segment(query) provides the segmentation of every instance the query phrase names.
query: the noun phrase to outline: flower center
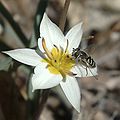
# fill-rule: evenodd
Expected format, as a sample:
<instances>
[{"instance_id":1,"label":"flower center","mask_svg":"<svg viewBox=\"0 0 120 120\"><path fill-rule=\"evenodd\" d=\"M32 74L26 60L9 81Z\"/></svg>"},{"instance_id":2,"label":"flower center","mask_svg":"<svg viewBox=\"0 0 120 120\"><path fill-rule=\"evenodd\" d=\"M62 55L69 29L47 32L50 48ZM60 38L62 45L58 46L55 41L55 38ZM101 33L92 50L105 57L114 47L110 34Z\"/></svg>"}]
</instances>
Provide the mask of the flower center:
<instances>
[{"instance_id":1,"label":"flower center","mask_svg":"<svg viewBox=\"0 0 120 120\"><path fill-rule=\"evenodd\" d=\"M43 62L47 62L48 63L47 65L47 69L53 74L61 74L64 78L67 74L69 75L73 75L75 74L70 71L73 66L75 65L75 61L72 57L70 53L69 55L67 48L68 50L68 39L67 41L67 45L65 50L62 49L62 46L59 50L58 47L56 45L52 45L54 46L51 51L48 50L46 46L45 40L43 37L42 41L42 45L46 55L47 55L47 58L43 60Z\"/></svg>"}]
</instances>

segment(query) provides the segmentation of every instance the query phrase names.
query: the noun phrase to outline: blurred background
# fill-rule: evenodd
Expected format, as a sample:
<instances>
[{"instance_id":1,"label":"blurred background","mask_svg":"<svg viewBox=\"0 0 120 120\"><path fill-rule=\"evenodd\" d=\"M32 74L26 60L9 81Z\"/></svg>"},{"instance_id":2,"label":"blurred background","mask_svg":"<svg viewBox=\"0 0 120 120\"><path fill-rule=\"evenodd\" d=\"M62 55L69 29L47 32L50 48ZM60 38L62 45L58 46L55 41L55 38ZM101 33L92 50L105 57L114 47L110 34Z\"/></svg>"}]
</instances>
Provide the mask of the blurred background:
<instances>
[{"instance_id":1,"label":"blurred background","mask_svg":"<svg viewBox=\"0 0 120 120\"><path fill-rule=\"evenodd\" d=\"M94 58L98 65L98 81L93 77L86 78L82 78L78 80L81 90L82 97L81 108L81 113L79 114L71 107L64 96L62 92L59 88L55 88L50 91L49 97L45 106L38 120L120 120L120 0L71 0L67 16L67 19L65 29L65 33L74 25L83 20L83 31L84 29L83 41L82 43L84 47L88 47L90 45L94 45L94 51L89 54ZM45 10L52 21L58 24L60 17L61 12L64 4L64 0L1 0L0 5L0 51L9 50L17 48L22 48L26 47L35 48L37 45L37 39L39 36L39 22L42 17L37 20L37 14L42 16ZM41 95L41 91L37 91L36 93L31 93L31 84L30 80L33 69L18 62L11 59L11 58L0 53L0 120L33 120L36 112L40 108L38 108ZM86 39L90 36L94 36L94 39Z\"/></svg>"}]
</instances>

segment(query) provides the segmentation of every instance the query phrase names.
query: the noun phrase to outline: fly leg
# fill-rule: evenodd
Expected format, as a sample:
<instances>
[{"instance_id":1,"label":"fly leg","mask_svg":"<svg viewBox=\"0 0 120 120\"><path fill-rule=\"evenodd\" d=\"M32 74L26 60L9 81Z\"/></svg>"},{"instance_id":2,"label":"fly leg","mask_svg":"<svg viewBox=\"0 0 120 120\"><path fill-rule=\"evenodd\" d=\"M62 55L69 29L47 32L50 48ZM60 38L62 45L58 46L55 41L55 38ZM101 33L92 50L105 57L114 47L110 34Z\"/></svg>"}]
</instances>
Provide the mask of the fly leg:
<instances>
[{"instance_id":1,"label":"fly leg","mask_svg":"<svg viewBox=\"0 0 120 120\"><path fill-rule=\"evenodd\" d=\"M87 63L83 60L82 59L83 66L85 67L83 67L86 71L86 77L88 74L88 67Z\"/></svg>"},{"instance_id":2,"label":"fly leg","mask_svg":"<svg viewBox=\"0 0 120 120\"><path fill-rule=\"evenodd\" d=\"M98 80L98 77L93 74L90 68L89 69L89 70L95 79L96 80Z\"/></svg>"},{"instance_id":3,"label":"fly leg","mask_svg":"<svg viewBox=\"0 0 120 120\"><path fill-rule=\"evenodd\" d=\"M85 69L86 69L86 77L88 75L88 71L87 67L88 69L87 65Z\"/></svg>"},{"instance_id":4,"label":"fly leg","mask_svg":"<svg viewBox=\"0 0 120 120\"><path fill-rule=\"evenodd\" d=\"M86 77L88 74L88 69L87 68L89 67L82 65L80 66L86 70Z\"/></svg>"}]
</instances>

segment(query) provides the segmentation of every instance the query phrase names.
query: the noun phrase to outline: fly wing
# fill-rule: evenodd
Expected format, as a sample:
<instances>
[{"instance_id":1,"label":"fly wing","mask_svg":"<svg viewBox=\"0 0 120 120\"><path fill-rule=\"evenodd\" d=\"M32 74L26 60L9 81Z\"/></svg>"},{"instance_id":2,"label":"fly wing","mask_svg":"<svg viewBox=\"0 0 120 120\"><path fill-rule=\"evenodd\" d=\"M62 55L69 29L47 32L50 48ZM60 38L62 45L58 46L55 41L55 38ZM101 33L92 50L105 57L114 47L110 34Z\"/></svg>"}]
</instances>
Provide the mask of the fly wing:
<instances>
[{"instance_id":1,"label":"fly wing","mask_svg":"<svg viewBox=\"0 0 120 120\"><path fill-rule=\"evenodd\" d=\"M89 54L90 54L94 53L95 49L95 44L90 44L92 45L87 46L88 40L95 38L93 37L95 36L90 36L86 37L86 36L82 38L82 42L80 43L79 48L82 48L80 49L84 51Z\"/></svg>"},{"instance_id":2,"label":"fly wing","mask_svg":"<svg viewBox=\"0 0 120 120\"><path fill-rule=\"evenodd\" d=\"M95 45L96 44L92 44L90 45L86 48L83 48L83 52L84 51L89 54L93 54L94 53L96 48Z\"/></svg>"}]
</instances>

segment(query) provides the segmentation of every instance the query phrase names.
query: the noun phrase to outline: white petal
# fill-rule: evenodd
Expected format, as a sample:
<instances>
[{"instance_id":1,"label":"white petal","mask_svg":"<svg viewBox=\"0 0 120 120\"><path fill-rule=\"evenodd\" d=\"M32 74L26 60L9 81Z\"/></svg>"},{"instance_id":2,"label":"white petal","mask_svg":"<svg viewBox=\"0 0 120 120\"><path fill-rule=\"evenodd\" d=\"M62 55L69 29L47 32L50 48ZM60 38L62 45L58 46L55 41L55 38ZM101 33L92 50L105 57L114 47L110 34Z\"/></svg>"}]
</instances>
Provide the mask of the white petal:
<instances>
[{"instance_id":1,"label":"white petal","mask_svg":"<svg viewBox=\"0 0 120 120\"><path fill-rule=\"evenodd\" d=\"M44 53L45 52L42 45L42 38L38 38L38 46L40 50Z\"/></svg>"},{"instance_id":2,"label":"white petal","mask_svg":"<svg viewBox=\"0 0 120 120\"><path fill-rule=\"evenodd\" d=\"M67 76L66 80L67 81L63 82L64 81L60 82L60 84L67 98L74 108L79 112L80 112L80 103L81 99L80 95L80 91L77 81L74 77Z\"/></svg>"},{"instance_id":3,"label":"white petal","mask_svg":"<svg viewBox=\"0 0 120 120\"><path fill-rule=\"evenodd\" d=\"M14 59L20 62L31 66L35 66L39 64L41 59L41 58L35 51L35 50L24 48L26 49L17 49L8 51L4 51L2 52L8 55Z\"/></svg>"},{"instance_id":4,"label":"white petal","mask_svg":"<svg viewBox=\"0 0 120 120\"><path fill-rule=\"evenodd\" d=\"M51 50L53 48L53 44L54 44L59 47L58 45L63 46L65 38L62 32L57 25L56 25L50 20L46 14L47 13L45 13L41 22L40 29L40 36L45 38L46 43L49 50Z\"/></svg>"},{"instance_id":5,"label":"white petal","mask_svg":"<svg viewBox=\"0 0 120 120\"><path fill-rule=\"evenodd\" d=\"M35 74L33 74L32 81L33 91L37 89L45 89L57 86L62 80L62 76L60 74L56 75L55 74L51 74L48 69L47 69L45 64L44 63L42 64L43 63L39 64L40 65L36 66L35 71L34 69Z\"/></svg>"},{"instance_id":6,"label":"white petal","mask_svg":"<svg viewBox=\"0 0 120 120\"><path fill-rule=\"evenodd\" d=\"M68 49L70 53L72 52L73 48L77 48L79 45L81 41L83 31L82 30L82 23L80 23L71 28L67 34L66 34L65 38L69 40L69 45Z\"/></svg>"},{"instance_id":7,"label":"white petal","mask_svg":"<svg viewBox=\"0 0 120 120\"><path fill-rule=\"evenodd\" d=\"M93 68L87 68L87 71L85 67L81 67L79 64L79 66L75 66L72 70L73 73L74 71L77 75L74 77L85 77L96 76L97 74L97 67Z\"/></svg>"}]
</instances>

